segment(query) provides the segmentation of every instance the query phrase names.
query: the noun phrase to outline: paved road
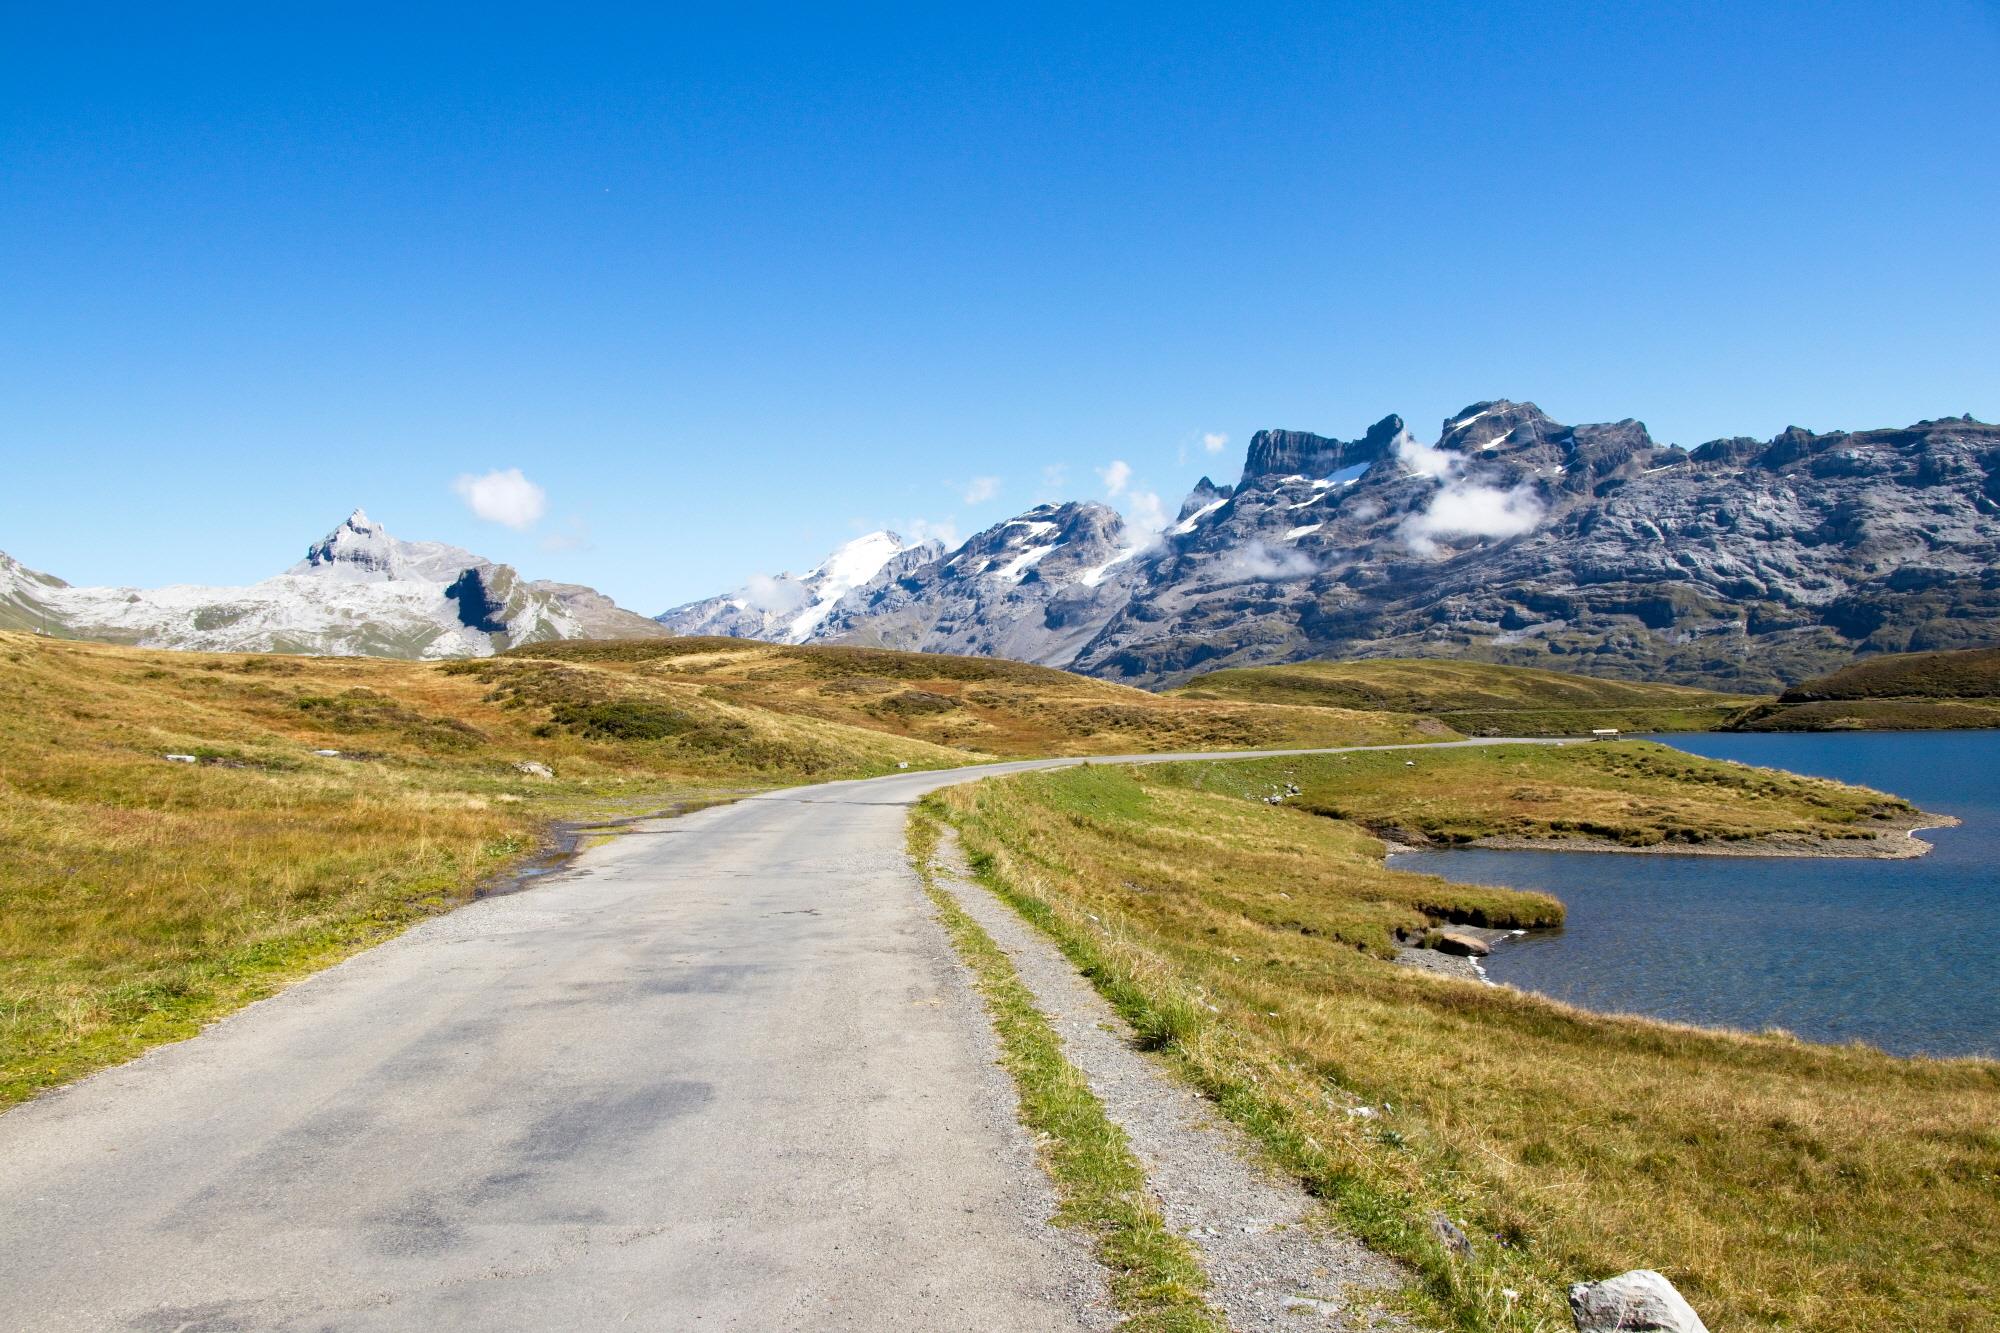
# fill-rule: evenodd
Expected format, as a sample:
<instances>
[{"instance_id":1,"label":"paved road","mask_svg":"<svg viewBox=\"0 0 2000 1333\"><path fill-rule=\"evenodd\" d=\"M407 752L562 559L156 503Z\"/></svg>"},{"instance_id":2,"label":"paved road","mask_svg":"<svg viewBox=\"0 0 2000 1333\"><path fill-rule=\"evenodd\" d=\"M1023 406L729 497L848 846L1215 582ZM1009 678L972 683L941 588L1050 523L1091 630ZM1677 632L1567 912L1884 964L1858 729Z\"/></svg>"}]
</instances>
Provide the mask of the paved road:
<instances>
[{"instance_id":1,"label":"paved road","mask_svg":"<svg viewBox=\"0 0 2000 1333\"><path fill-rule=\"evenodd\" d=\"M970 777L1079 761L1035 761L794 789L640 827L529 892L478 902L345 962L182 1042L0 1116L0 1329L51 1330L787 1328L1068 1329L1087 1326L1098 1279L1074 1240L1045 1226L1049 1204L983 1019L903 858L904 812L923 793Z\"/></svg>"}]
</instances>

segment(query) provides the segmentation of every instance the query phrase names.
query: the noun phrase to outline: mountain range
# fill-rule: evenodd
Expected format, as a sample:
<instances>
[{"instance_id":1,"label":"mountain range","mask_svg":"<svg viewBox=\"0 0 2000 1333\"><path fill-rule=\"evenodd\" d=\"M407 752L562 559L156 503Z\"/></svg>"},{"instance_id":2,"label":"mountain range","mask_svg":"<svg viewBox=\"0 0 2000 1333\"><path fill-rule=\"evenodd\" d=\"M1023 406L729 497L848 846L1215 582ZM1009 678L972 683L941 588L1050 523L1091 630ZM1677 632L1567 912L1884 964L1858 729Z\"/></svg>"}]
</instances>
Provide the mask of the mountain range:
<instances>
[{"instance_id":1,"label":"mountain range","mask_svg":"<svg viewBox=\"0 0 2000 1333\"><path fill-rule=\"evenodd\" d=\"M547 638L716 634L793 643L834 642L1016 658L1141 685L1173 684L1201 670L1323 657L1460 657L1728 688L1768 689L1834 669L1859 653L1981 646L2000 640L2000 428L1962 415L1894 429L1718 439L1690 449L1656 443L1638 420L1563 426L1530 402L1480 401L1444 422L1435 442L1421 442L1393 415L1348 441L1292 429L1258 431L1234 483L1200 480L1164 532L1138 531L1106 504L1040 504L951 548L876 531L846 544L803 575L775 574L646 619L585 586L526 581L513 568L443 544L397 540L358 509L287 572L244 588L75 588L0 554L0 625L159 647L440 657L480 655Z\"/></svg>"},{"instance_id":2,"label":"mountain range","mask_svg":"<svg viewBox=\"0 0 2000 1333\"><path fill-rule=\"evenodd\" d=\"M1767 442L1736 436L1687 449L1656 443L1638 420L1567 426L1527 402L1480 401L1444 422L1435 442L1421 442L1393 415L1349 441L1290 429L1257 432L1234 484L1201 479L1163 533L1136 533L1107 505L1040 505L945 552L872 533L820 566L839 568L856 549L893 553L808 617L738 626L716 608L758 604L756 588L665 612L660 622L676 630L1014 657L1141 685L1172 684L1202 669L1336 656L1451 656L1729 688L1769 688L1817 674L1865 652L1967 647L2000 640L2000 428L1965 417L1923 421L1907 428L1819 434L1793 426Z\"/></svg>"},{"instance_id":3,"label":"mountain range","mask_svg":"<svg viewBox=\"0 0 2000 1333\"><path fill-rule=\"evenodd\" d=\"M172 586L158 589L73 587L0 553L0 628L25 629L150 647L218 651L264 651L427 658L485 656L510 646L556 638L666 635L666 629L584 586L526 581L512 568L442 543L398 540L358 508L286 572L245 587Z\"/></svg>"}]
</instances>

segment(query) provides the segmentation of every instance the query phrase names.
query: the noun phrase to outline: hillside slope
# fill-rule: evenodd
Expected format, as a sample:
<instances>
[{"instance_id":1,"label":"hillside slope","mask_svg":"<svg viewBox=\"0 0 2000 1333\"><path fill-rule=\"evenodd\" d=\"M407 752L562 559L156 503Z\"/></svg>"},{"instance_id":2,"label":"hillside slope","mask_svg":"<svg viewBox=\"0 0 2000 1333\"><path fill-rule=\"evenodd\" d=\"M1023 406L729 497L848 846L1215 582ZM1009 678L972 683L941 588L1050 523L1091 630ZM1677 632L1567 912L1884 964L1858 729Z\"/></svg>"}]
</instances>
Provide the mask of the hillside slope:
<instances>
[{"instance_id":1,"label":"hillside slope","mask_svg":"<svg viewBox=\"0 0 2000 1333\"><path fill-rule=\"evenodd\" d=\"M1434 716L1467 735L1575 735L1606 726L1635 732L1715 729L1756 699L1680 686L1635 683L1545 670L1448 659L1366 659L1350 661L1311 661L1270 667L1232 668L1201 674L1171 693L1176 697L1369 709Z\"/></svg>"},{"instance_id":2,"label":"hillside slope","mask_svg":"<svg viewBox=\"0 0 2000 1333\"><path fill-rule=\"evenodd\" d=\"M1784 691L1776 701L1747 711L1733 723L1738 730L1853 730L1986 728L2000 726L2000 649L1986 648L1932 653L1890 654L1867 658Z\"/></svg>"},{"instance_id":3,"label":"hillside slope","mask_svg":"<svg viewBox=\"0 0 2000 1333\"><path fill-rule=\"evenodd\" d=\"M633 815L777 785L973 763L998 755L1324 744L1450 735L1437 722L1375 714L1172 700L1023 664L839 649L787 648L728 639L538 645L498 657L448 662L151 651L0 632L0 927L0 1104L195 1029L201 1022L465 897L484 879L549 845L557 822Z\"/></svg>"}]
</instances>

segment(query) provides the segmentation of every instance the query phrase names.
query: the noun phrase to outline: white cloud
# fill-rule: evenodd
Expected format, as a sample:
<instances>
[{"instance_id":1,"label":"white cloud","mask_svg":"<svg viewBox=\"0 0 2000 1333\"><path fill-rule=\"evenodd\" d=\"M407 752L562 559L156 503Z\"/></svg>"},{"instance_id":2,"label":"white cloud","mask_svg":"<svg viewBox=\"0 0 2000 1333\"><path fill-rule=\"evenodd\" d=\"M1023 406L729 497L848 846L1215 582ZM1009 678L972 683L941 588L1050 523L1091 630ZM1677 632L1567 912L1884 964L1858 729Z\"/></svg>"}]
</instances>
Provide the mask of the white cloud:
<instances>
[{"instance_id":1,"label":"white cloud","mask_svg":"<svg viewBox=\"0 0 2000 1333\"><path fill-rule=\"evenodd\" d=\"M769 613L783 615L801 610L812 600L809 591L800 583L788 575L772 576L759 574L751 577L740 591L740 596L752 608Z\"/></svg>"},{"instance_id":2,"label":"white cloud","mask_svg":"<svg viewBox=\"0 0 2000 1333\"><path fill-rule=\"evenodd\" d=\"M996 497L1000 490L1000 478L996 476L979 476L974 478L965 486L963 494L964 503L969 506L983 503Z\"/></svg>"},{"instance_id":3,"label":"white cloud","mask_svg":"<svg viewBox=\"0 0 2000 1333\"><path fill-rule=\"evenodd\" d=\"M1468 460L1462 453L1422 444L1406 436L1398 442L1398 456L1411 473L1440 481L1440 487L1424 508L1407 516L1401 527L1401 535L1413 551L1429 558L1440 551L1439 538L1460 537L1507 538L1530 532L1540 523L1545 511L1541 500L1527 483L1504 488L1465 477Z\"/></svg>"},{"instance_id":4,"label":"white cloud","mask_svg":"<svg viewBox=\"0 0 2000 1333\"><path fill-rule=\"evenodd\" d=\"M1212 566L1213 582L1228 583L1252 581L1280 581L1304 577L1317 571L1318 565L1308 556L1299 550L1274 550L1261 541L1254 539L1226 552Z\"/></svg>"},{"instance_id":5,"label":"white cloud","mask_svg":"<svg viewBox=\"0 0 2000 1333\"><path fill-rule=\"evenodd\" d=\"M948 550L954 549L961 544L956 523L949 519L937 521L916 518L901 526L903 535L914 544L936 539Z\"/></svg>"},{"instance_id":6,"label":"white cloud","mask_svg":"<svg viewBox=\"0 0 2000 1333\"><path fill-rule=\"evenodd\" d=\"M1129 493L1125 516L1129 525L1138 531L1149 536L1159 533L1169 524L1170 518L1160 497L1156 492L1145 490L1136 490Z\"/></svg>"},{"instance_id":7,"label":"white cloud","mask_svg":"<svg viewBox=\"0 0 2000 1333\"><path fill-rule=\"evenodd\" d=\"M1111 462L1107 467L1095 469L1105 485L1105 493L1108 498L1114 498L1122 494L1132 477L1133 469L1126 461L1119 459Z\"/></svg>"},{"instance_id":8,"label":"white cloud","mask_svg":"<svg viewBox=\"0 0 2000 1333\"><path fill-rule=\"evenodd\" d=\"M1463 468L1466 460L1463 455L1431 445L1422 444L1406 434L1397 441L1397 451L1400 459L1410 471L1418 475L1441 479L1457 476Z\"/></svg>"},{"instance_id":9,"label":"white cloud","mask_svg":"<svg viewBox=\"0 0 2000 1333\"><path fill-rule=\"evenodd\" d=\"M1518 536L1534 529L1543 518L1544 505L1527 484L1504 488L1461 480L1451 480L1439 491L1425 510L1412 514L1402 524L1402 533L1409 546L1420 555L1431 556L1439 550L1438 538L1461 536L1500 538Z\"/></svg>"},{"instance_id":10,"label":"white cloud","mask_svg":"<svg viewBox=\"0 0 2000 1333\"><path fill-rule=\"evenodd\" d=\"M1229 437L1226 433L1208 432L1203 435L1202 440L1203 448L1210 454L1218 454L1226 447L1229 441Z\"/></svg>"},{"instance_id":11,"label":"white cloud","mask_svg":"<svg viewBox=\"0 0 2000 1333\"><path fill-rule=\"evenodd\" d=\"M531 528L546 512L546 493L542 487L528 480L518 467L490 472L481 476L462 474L453 482L453 489L478 518L520 530Z\"/></svg>"}]
</instances>

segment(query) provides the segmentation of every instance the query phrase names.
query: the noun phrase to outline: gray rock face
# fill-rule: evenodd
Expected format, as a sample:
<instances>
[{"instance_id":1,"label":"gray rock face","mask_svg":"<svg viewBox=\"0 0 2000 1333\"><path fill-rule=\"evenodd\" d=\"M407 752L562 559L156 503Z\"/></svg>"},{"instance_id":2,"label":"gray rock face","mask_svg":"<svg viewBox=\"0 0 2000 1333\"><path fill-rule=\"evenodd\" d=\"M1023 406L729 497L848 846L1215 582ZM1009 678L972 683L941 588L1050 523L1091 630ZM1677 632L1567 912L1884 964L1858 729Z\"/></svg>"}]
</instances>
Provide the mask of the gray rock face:
<instances>
[{"instance_id":1,"label":"gray rock face","mask_svg":"<svg viewBox=\"0 0 2000 1333\"><path fill-rule=\"evenodd\" d=\"M1651 1270L1634 1270L1602 1282L1573 1285L1567 1294L1577 1333L1709 1333L1701 1319L1665 1277Z\"/></svg>"},{"instance_id":2,"label":"gray rock face","mask_svg":"<svg viewBox=\"0 0 2000 1333\"><path fill-rule=\"evenodd\" d=\"M1142 549L1116 512L1099 504L1042 505L972 537L955 551L904 570L841 602L811 637L909 650L991 655L1041 662L1066 662L1101 632L1140 582Z\"/></svg>"},{"instance_id":3,"label":"gray rock face","mask_svg":"<svg viewBox=\"0 0 2000 1333\"><path fill-rule=\"evenodd\" d=\"M734 592L675 607L655 617L661 626L677 635L715 635L795 643L826 636L825 625L842 605L870 594L945 554L942 544L933 541L910 545L894 532L878 531L848 542L804 575L786 573L754 580Z\"/></svg>"},{"instance_id":4,"label":"gray rock face","mask_svg":"<svg viewBox=\"0 0 2000 1333\"><path fill-rule=\"evenodd\" d=\"M62 623L61 613L51 605L68 585L53 576L31 569L0 551L0 630L39 632L46 628L52 630Z\"/></svg>"},{"instance_id":5,"label":"gray rock face","mask_svg":"<svg viewBox=\"0 0 2000 1333\"><path fill-rule=\"evenodd\" d=\"M1047 506L976 537L963 548L845 604L811 637L1013 656L1142 685L1170 684L1204 669L1328 656L1460 656L1591 673L1763 690L1827 670L1861 652L1973 646L2000 640L2000 427L1957 417L1897 429L1818 434L1793 427L1771 440L1721 439L1688 451L1654 442L1640 421L1562 426L1531 403L1477 403L1445 422L1436 444L1420 444L1393 415L1351 441L1292 431L1258 432L1237 485L1198 484L1173 525L1143 548L1097 505ZM1053 523L1059 541L1029 572L1008 566L1033 525Z\"/></svg>"}]
</instances>

